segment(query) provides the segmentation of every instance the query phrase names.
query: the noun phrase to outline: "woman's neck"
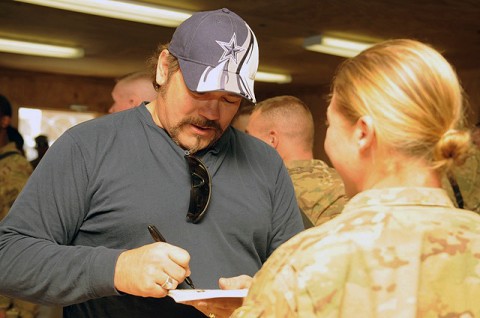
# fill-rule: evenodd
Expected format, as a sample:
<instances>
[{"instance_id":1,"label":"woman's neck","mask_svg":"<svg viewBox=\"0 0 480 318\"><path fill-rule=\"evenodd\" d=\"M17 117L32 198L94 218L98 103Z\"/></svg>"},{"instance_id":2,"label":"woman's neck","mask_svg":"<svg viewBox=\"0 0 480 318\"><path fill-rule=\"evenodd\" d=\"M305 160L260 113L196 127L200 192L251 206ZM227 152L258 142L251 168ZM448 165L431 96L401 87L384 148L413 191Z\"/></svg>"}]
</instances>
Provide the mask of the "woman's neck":
<instances>
[{"instance_id":1,"label":"woman's neck","mask_svg":"<svg viewBox=\"0 0 480 318\"><path fill-rule=\"evenodd\" d=\"M365 188L363 189L378 188L403 187L432 187L441 188L441 178L440 173L429 167L423 160L409 158L397 154L393 158L391 157L378 164L375 168L371 169L370 174L366 177Z\"/></svg>"}]
</instances>

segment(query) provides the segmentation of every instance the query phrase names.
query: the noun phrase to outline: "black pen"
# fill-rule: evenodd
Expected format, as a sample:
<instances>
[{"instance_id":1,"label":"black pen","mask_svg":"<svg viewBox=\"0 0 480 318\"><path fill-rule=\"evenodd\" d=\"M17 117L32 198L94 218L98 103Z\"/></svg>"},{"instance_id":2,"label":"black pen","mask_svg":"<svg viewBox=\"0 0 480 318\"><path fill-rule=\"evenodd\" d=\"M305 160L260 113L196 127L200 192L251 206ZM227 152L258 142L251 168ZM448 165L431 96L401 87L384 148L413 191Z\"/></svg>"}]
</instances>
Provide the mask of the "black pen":
<instances>
[{"instance_id":1,"label":"black pen","mask_svg":"<svg viewBox=\"0 0 480 318\"><path fill-rule=\"evenodd\" d=\"M158 230L155 225L148 225L148 229L151 235L156 242L166 242L165 238L162 235ZM194 285L190 277L186 277L185 280L186 283L193 289L195 289Z\"/></svg>"}]
</instances>

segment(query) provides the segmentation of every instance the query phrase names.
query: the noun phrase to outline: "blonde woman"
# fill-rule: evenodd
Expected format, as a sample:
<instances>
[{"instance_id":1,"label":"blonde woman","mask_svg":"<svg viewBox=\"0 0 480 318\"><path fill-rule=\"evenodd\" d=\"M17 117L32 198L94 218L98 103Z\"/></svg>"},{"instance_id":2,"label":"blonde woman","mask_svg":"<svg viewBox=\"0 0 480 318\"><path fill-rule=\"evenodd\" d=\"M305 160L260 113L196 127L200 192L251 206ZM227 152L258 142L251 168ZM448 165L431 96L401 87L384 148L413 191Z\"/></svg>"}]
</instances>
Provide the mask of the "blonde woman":
<instances>
[{"instance_id":1,"label":"blonde woman","mask_svg":"<svg viewBox=\"0 0 480 318\"><path fill-rule=\"evenodd\" d=\"M347 193L351 198L340 216L318 227L300 233L278 249L256 275L244 304L234 313L233 317L461 317L480 317L480 217L473 212L456 209L441 185L441 175L463 160L471 144L469 132L460 130L462 118L462 91L454 70L439 53L427 45L411 40L392 40L377 45L346 61L340 66L333 83L331 101L327 111L328 127L324 149L344 181Z\"/></svg>"}]
</instances>

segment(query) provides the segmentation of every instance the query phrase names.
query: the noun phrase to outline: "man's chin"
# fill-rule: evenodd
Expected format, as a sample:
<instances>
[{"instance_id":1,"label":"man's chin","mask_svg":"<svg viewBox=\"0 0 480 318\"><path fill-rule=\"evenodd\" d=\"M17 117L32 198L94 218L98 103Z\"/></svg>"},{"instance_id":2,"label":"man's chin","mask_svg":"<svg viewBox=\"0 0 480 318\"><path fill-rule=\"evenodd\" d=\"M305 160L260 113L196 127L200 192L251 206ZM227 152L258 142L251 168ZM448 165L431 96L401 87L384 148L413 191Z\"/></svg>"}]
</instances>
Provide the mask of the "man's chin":
<instances>
[{"instance_id":1,"label":"man's chin","mask_svg":"<svg viewBox=\"0 0 480 318\"><path fill-rule=\"evenodd\" d=\"M213 140L212 139L196 138L180 138L179 143L182 148L189 151L190 153L194 153L198 151L206 148L212 144Z\"/></svg>"}]
</instances>

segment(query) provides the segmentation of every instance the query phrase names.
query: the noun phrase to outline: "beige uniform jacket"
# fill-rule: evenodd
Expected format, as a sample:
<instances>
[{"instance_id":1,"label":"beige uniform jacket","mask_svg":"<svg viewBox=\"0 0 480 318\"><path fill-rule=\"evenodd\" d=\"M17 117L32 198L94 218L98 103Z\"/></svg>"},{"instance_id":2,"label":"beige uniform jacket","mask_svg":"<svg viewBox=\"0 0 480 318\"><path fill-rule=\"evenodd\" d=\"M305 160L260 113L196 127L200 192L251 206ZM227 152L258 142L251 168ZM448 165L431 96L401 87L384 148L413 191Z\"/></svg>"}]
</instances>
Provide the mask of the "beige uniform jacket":
<instances>
[{"instance_id":1,"label":"beige uniform jacket","mask_svg":"<svg viewBox=\"0 0 480 318\"><path fill-rule=\"evenodd\" d=\"M480 317L480 216L473 212L455 209L445 190L430 188L393 188L368 190L353 197L340 215L325 224L302 232L277 249L255 276L244 305L235 311L233 318L255 317L320 317L325 318L350 317L375 318L452 317L465 318Z\"/></svg>"}]
</instances>

